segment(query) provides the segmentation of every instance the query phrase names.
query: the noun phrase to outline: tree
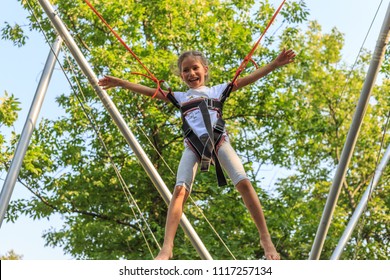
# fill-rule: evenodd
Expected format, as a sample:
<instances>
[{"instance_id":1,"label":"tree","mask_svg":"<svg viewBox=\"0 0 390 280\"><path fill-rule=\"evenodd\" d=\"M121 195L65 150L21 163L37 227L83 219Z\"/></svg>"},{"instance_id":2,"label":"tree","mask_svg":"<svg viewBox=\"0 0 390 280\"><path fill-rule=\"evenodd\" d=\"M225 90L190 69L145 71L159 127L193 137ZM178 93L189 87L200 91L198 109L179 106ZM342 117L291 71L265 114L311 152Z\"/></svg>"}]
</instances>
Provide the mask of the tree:
<instances>
[{"instance_id":1,"label":"tree","mask_svg":"<svg viewBox=\"0 0 390 280\"><path fill-rule=\"evenodd\" d=\"M12 156L12 152L7 148L10 144L7 140L5 133L6 129L11 128L16 120L18 116L17 112L20 111L20 103L16 97L12 93L11 95L5 91L3 96L0 99L0 126L2 133L0 133L0 162L2 166L10 161ZM15 141L15 133L11 131L10 139L11 137L11 141Z\"/></svg>"},{"instance_id":2,"label":"tree","mask_svg":"<svg viewBox=\"0 0 390 280\"><path fill-rule=\"evenodd\" d=\"M284 22L280 36L268 37L256 53L255 60L265 63L273 58L282 47L291 47L299 53L296 63L273 73L258 83L233 94L226 103L224 114L233 145L241 156L262 201L274 240L284 259L306 259L309 253L332 179L331 175L338 161L364 76L369 54L362 55L357 66L351 71L341 59L342 35L336 28L329 34L322 34L320 25L310 22L305 32L296 25L306 20L307 12L304 1L287 3L280 17ZM64 64L71 76L76 90L59 95L57 102L67 113L58 120L43 120L33 137L19 179L34 195L30 200L12 202L6 219L13 220L23 213L34 219L49 217L54 213L63 214L64 226L60 229L49 229L44 236L48 246L62 246L66 252L79 259L150 259L158 250L154 237L162 243L167 208L83 76L77 71L73 61L68 59ZM210 61L213 84L231 80L237 66L250 49L252 39L264 29L275 9L266 1L261 1L258 7L251 1L108 1L93 4L125 40L157 77L166 79L175 90L185 89L172 69L177 56L182 50L195 49L203 51ZM223 188L216 187L214 170L206 174L199 174L191 196L195 203L188 203L186 214L214 258L227 260L232 257L216 235L214 229L238 259L258 259L262 255L259 249L257 232L238 194L231 184ZM183 149L179 115L172 106L121 90L113 90L112 98L168 186L173 186L177 166ZM389 107L389 83L386 79L375 90L375 100L368 111L356 150L322 257L328 257L374 170L383 128ZM115 40L83 2L58 0L53 2L96 72L101 75L107 73L151 85L149 80L129 73L143 70ZM385 259L389 251L387 171L369 207L370 216L346 249L346 258L362 258ZM263 179L259 170L269 164L291 170L291 175L277 180L272 191L261 190ZM188 240L180 230L176 240L175 257L179 259L198 259ZM54 33L39 7L33 6L42 27L51 39ZM38 24L31 18L32 28L39 28ZM212 230L202 213L212 222ZM116 167L123 179L117 177Z\"/></svg>"},{"instance_id":3,"label":"tree","mask_svg":"<svg viewBox=\"0 0 390 280\"><path fill-rule=\"evenodd\" d=\"M322 34L320 26L312 22L306 34L285 32L286 40L294 41L294 48L303 50L292 74L294 81L291 94L286 98L292 102L296 101L297 106L290 111L284 110L283 114L288 114L286 118L287 122L280 133L293 132L286 139L291 149L293 163L297 172L293 175L278 182L280 195L274 202L276 209L290 209L282 214L283 219L274 220L280 230L280 243L282 247L292 248L299 243L299 248L285 252L288 258L301 259L308 255L318 225L311 221L319 221L333 177L333 173L338 162L354 112L364 79L364 71L371 55L363 54L354 70L350 70L342 64L340 53L343 41L341 34L335 29L329 34ZM380 145L388 143L388 135L385 131L388 117L388 80L384 80L382 85L376 88L373 94L373 101L366 115L343 188L325 246L322 257L328 259L341 235L362 194L372 178L378 160L386 147ZM389 224L387 216L389 209L383 196L388 192L387 180L389 172L385 172L380 184L380 188L369 204L366 214L350 242L348 249L342 257L349 259L386 259L389 252L389 232L386 228ZM297 98L298 94L305 98Z\"/></svg>"},{"instance_id":4,"label":"tree","mask_svg":"<svg viewBox=\"0 0 390 280\"><path fill-rule=\"evenodd\" d=\"M5 255L1 255L0 258L0 260L22 260L23 256L24 255L19 255L14 252L14 250L12 250L8 251Z\"/></svg>"}]
</instances>

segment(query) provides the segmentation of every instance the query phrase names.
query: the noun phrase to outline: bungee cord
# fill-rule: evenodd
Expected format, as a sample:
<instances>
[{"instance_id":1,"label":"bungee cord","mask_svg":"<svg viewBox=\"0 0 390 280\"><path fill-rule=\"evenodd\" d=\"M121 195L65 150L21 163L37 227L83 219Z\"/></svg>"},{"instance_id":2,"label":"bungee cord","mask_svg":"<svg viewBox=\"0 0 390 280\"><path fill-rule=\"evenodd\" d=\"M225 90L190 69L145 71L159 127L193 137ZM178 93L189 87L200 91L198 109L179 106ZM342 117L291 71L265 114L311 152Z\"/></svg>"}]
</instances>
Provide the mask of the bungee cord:
<instances>
[{"instance_id":1,"label":"bungee cord","mask_svg":"<svg viewBox=\"0 0 390 280\"><path fill-rule=\"evenodd\" d=\"M164 83L168 88L170 90L169 86L166 84L164 80L160 80L156 78L150 70L144 65L140 59L124 41L115 31L108 23L103 17L94 7L88 0L84 0L84 1L98 17L117 39L126 49L142 67L148 73L146 74L145 74L137 72L132 72L132 74L139 75L143 76L155 82L157 87L155 92L152 97L153 99L158 93L158 92L162 93L165 97L166 96L165 92L161 89L161 83Z\"/></svg>"},{"instance_id":2,"label":"bungee cord","mask_svg":"<svg viewBox=\"0 0 390 280\"><path fill-rule=\"evenodd\" d=\"M250 51L241 63L236 72L231 83L233 85L235 85L236 81L242 72L243 72L247 65L250 61L257 67L257 65L252 58L253 55L267 31L272 24L282 8L286 1L287 0L283 0L282 2L274 13L272 17L268 23L265 29Z\"/></svg>"},{"instance_id":3,"label":"bungee cord","mask_svg":"<svg viewBox=\"0 0 390 280\"><path fill-rule=\"evenodd\" d=\"M106 154L109 159L110 163L113 168L122 188L122 189L125 194L126 199L135 218L135 221L153 259L154 255L140 223L139 224L139 220L142 220L145 224L158 248L161 249L161 247L151 229L147 221L134 198L121 174L114 161L96 125L96 121L93 117L89 116L88 112L83 103L75 88L71 82L61 62L57 56L55 56L65 77L76 96L78 100L84 114L90 123ZM48 38L44 31L42 26L30 4L29 1L25 1L29 7L30 14L34 17L39 26L39 27L52 51L52 47L49 43ZM66 56L67 59L79 90L84 99L86 99L81 86L78 80L74 70L72 64L69 60L69 56ZM138 218L136 213L131 205L135 206L139 214Z\"/></svg>"}]
</instances>

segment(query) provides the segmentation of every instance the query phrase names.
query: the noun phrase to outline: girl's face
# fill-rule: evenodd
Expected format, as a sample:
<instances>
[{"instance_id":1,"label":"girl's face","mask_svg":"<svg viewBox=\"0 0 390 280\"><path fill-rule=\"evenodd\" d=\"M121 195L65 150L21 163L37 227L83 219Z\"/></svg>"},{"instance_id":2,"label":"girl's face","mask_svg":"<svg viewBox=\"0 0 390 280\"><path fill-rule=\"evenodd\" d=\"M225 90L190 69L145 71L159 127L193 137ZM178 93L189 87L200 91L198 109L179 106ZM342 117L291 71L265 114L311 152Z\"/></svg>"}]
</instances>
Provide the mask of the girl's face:
<instances>
[{"instance_id":1,"label":"girl's face","mask_svg":"<svg viewBox=\"0 0 390 280\"><path fill-rule=\"evenodd\" d=\"M191 56L189 56L184 59L181 65L181 71L180 75L182 79L190 88L195 89L197 88L205 85L205 78L208 72L208 67L203 65L199 60Z\"/></svg>"}]
</instances>

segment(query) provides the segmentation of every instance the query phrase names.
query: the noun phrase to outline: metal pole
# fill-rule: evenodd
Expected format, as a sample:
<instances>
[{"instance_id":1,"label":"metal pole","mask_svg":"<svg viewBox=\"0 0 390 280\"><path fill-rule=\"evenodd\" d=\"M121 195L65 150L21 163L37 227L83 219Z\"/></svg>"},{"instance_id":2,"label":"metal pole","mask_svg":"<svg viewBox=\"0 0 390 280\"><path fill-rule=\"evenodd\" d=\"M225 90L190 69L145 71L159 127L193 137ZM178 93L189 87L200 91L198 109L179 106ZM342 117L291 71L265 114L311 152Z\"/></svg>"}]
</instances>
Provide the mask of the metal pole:
<instances>
[{"instance_id":1,"label":"metal pole","mask_svg":"<svg viewBox=\"0 0 390 280\"><path fill-rule=\"evenodd\" d=\"M339 259L346 245L352 234L352 233L356 226L360 217L363 213L370 198L373 191L377 185L382 174L390 158L390 145L389 145L378 167L376 168L374 176L366 190L363 196L355 210L336 248L331 257L331 260L335 260Z\"/></svg>"},{"instance_id":2,"label":"metal pole","mask_svg":"<svg viewBox=\"0 0 390 280\"><path fill-rule=\"evenodd\" d=\"M389 39L390 31L390 3L378 38L376 46L367 74L356 110L341 156L328 197L323 213L309 257L310 260L319 259L330 224L331 220L341 189L347 170L357 139L366 110L373 86L381 65Z\"/></svg>"},{"instance_id":3,"label":"metal pole","mask_svg":"<svg viewBox=\"0 0 390 280\"><path fill-rule=\"evenodd\" d=\"M23 129L8 172L0 195L0 228L4 218L18 177L32 134L36 124L37 119L43 103L46 93L56 62L56 57L59 54L62 42L62 38L58 37L53 45L52 49L49 54L40 80Z\"/></svg>"},{"instance_id":4,"label":"metal pole","mask_svg":"<svg viewBox=\"0 0 390 280\"><path fill-rule=\"evenodd\" d=\"M133 151L139 160L142 166L166 203L167 205L170 202L172 195L162 179L158 173L142 148L137 141L135 137L109 96L98 84L98 79L73 39L66 27L47 0L39 0L39 2L43 8L57 31L63 39L81 69L88 79L101 101ZM190 239L191 242L203 260L204 259L211 260L212 258L208 251L191 225L183 213L180 223L184 231Z\"/></svg>"}]
</instances>

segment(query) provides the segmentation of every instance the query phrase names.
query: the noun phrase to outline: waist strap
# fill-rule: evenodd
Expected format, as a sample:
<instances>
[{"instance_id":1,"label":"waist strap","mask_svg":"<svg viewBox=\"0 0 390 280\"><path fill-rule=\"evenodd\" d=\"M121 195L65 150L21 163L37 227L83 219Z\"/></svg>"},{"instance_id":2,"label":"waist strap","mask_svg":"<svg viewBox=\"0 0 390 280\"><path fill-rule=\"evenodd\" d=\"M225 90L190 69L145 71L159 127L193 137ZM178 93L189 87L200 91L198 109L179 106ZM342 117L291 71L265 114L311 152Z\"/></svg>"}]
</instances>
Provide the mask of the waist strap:
<instances>
[{"instance_id":1,"label":"waist strap","mask_svg":"<svg viewBox=\"0 0 390 280\"><path fill-rule=\"evenodd\" d=\"M209 171L210 164L214 164L216 168L217 177L218 181L218 185L222 186L227 184L223 171L217 156L217 152L216 148L220 142L222 138L224 131L225 123L222 118L218 118L217 122L214 128L212 127L209 113L208 111L209 107L207 102L208 98L200 102L196 102L199 106L192 106L187 111L192 109L198 107L202 114L202 117L208 134L205 134L200 137L196 135L188 123L183 114L182 116L183 122L182 130L183 129L184 136L192 147L194 152L196 153L200 161L201 172L205 172Z\"/></svg>"}]
</instances>

